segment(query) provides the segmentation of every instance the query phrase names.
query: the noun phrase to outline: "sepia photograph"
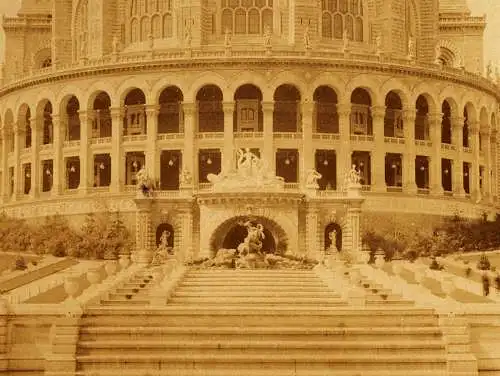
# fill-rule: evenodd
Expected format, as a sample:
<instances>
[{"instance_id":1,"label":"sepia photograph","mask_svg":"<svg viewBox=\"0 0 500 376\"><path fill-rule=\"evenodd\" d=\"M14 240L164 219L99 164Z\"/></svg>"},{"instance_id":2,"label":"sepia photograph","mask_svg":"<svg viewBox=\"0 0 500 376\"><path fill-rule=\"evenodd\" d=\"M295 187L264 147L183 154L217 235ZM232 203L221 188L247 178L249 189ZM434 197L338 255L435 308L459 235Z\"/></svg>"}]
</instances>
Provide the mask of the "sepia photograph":
<instances>
[{"instance_id":1,"label":"sepia photograph","mask_svg":"<svg viewBox=\"0 0 500 376\"><path fill-rule=\"evenodd\" d=\"M500 0L0 0L0 376L500 376L500 135Z\"/></svg>"}]
</instances>

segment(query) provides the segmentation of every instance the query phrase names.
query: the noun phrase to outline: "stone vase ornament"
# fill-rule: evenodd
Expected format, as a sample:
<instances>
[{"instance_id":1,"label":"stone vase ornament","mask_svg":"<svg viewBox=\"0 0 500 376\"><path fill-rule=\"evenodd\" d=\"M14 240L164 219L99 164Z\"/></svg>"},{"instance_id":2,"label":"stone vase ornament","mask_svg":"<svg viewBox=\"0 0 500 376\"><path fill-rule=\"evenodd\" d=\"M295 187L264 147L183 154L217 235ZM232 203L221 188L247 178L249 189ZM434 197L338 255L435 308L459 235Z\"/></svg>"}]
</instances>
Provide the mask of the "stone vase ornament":
<instances>
[{"instance_id":1,"label":"stone vase ornament","mask_svg":"<svg viewBox=\"0 0 500 376\"><path fill-rule=\"evenodd\" d=\"M116 260L108 260L105 265L105 270L108 277L109 277L115 274L117 270L118 264Z\"/></svg>"},{"instance_id":2,"label":"stone vase ornament","mask_svg":"<svg viewBox=\"0 0 500 376\"><path fill-rule=\"evenodd\" d=\"M80 278L76 276L67 276L64 282L64 289L67 295L68 295L68 299L72 299L71 300L75 299L75 296L78 292L80 288Z\"/></svg>"},{"instance_id":3,"label":"stone vase ornament","mask_svg":"<svg viewBox=\"0 0 500 376\"><path fill-rule=\"evenodd\" d=\"M101 280L101 275L98 269L99 268L93 268L89 270L88 270L86 274L87 279L90 284L93 285L98 284Z\"/></svg>"}]
</instances>

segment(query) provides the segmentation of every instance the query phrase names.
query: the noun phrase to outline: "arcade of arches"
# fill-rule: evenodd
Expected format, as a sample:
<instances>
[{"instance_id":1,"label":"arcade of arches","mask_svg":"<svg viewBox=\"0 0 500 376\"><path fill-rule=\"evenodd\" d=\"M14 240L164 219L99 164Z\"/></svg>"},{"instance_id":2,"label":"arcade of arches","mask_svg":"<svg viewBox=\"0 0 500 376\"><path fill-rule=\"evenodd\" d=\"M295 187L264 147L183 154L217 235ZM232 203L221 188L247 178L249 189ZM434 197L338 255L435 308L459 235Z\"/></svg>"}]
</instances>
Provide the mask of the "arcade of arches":
<instances>
[{"instance_id":1,"label":"arcade of arches","mask_svg":"<svg viewBox=\"0 0 500 376\"><path fill-rule=\"evenodd\" d=\"M145 164L160 190L178 190L181 184L178 177L182 170L191 171L195 184L206 184L208 173L218 174L224 165L234 165L233 145L251 143L254 150L270 162L271 168L289 184L300 184L308 168L316 168L323 176L318 182L321 190L337 190L342 171L352 163L360 170L365 190L426 194L431 193L491 199L497 192L493 186L494 163L489 155L495 142L491 131L496 127L495 114L488 115L485 108L477 109L469 102L461 110L451 97L439 104L425 92L418 96L414 105L407 103L402 93L394 90L385 94L385 107L374 106L372 95L366 88L355 88L347 101L329 86L319 86L314 90L312 106L303 101L303 95L294 84L282 84L275 88L272 102L264 102L261 88L251 84L241 85L234 93L232 102L226 100L219 86L211 84L200 87L196 94L196 103L185 103L182 88L171 86L161 91L155 104L147 103L145 93L136 87L123 95L122 108L112 108L110 96L104 92L95 93L87 104L74 96L67 96L60 104L45 100L35 104L22 104L16 118L10 109L3 116L3 144L5 155L16 154L24 158L3 158L3 172L1 182L4 200L37 197L41 194L61 195L78 189L84 192L94 189L122 192L136 184L135 175ZM342 140L353 145L350 151L340 146Z\"/></svg>"}]
</instances>

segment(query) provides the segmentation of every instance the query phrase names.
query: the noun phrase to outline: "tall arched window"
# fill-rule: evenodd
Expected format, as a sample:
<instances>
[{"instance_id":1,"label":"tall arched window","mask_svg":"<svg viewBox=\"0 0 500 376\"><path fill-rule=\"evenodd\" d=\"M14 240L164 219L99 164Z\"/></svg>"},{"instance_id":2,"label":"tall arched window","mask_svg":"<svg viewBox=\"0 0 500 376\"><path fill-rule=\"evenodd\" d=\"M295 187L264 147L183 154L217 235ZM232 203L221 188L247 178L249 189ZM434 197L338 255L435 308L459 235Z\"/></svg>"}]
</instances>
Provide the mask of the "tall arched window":
<instances>
[{"instance_id":1,"label":"tall arched window","mask_svg":"<svg viewBox=\"0 0 500 376\"><path fill-rule=\"evenodd\" d=\"M266 26L273 28L273 0L221 0L221 33L224 34L226 30L232 31L235 34L263 34Z\"/></svg>"},{"instance_id":2,"label":"tall arched window","mask_svg":"<svg viewBox=\"0 0 500 376\"><path fill-rule=\"evenodd\" d=\"M129 10L127 13L129 16L126 22L127 28L128 42L131 43L148 40L150 33L156 39L173 37L173 17L172 0L129 0Z\"/></svg>"},{"instance_id":3,"label":"tall arched window","mask_svg":"<svg viewBox=\"0 0 500 376\"><path fill-rule=\"evenodd\" d=\"M342 39L344 28L346 28L348 39L360 42L363 41L363 0L322 0L322 37L330 39Z\"/></svg>"}]
</instances>

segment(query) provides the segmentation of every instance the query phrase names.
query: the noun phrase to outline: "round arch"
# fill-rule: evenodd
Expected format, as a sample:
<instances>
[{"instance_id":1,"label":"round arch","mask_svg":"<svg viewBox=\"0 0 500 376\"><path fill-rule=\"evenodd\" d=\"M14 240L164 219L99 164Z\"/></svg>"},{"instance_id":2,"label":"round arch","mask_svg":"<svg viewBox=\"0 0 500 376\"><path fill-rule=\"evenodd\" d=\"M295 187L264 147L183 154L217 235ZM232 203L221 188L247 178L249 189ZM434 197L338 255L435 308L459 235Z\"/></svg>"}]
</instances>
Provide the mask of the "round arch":
<instances>
[{"instance_id":1,"label":"round arch","mask_svg":"<svg viewBox=\"0 0 500 376\"><path fill-rule=\"evenodd\" d=\"M250 218L245 215L238 215L225 220L217 227L210 237L209 241L211 254L214 255L219 249L223 248L224 241L234 228L240 225L240 223L248 221L249 219L254 223L259 223L263 225L264 229L264 234L268 237L266 233L273 238L267 240L268 244L272 244L274 247L274 251L279 254L284 254L288 248L288 238L284 229L272 219L262 216L253 216ZM234 230L238 232L242 230Z\"/></svg>"},{"instance_id":2,"label":"round arch","mask_svg":"<svg viewBox=\"0 0 500 376\"><path fill-rule=\"evenodd\" d=\"M174 246L174 237L175 233L174 226L167 222L163 222L158 225L156 229L155 243L157 248L159 246L161 242L161 238L164 232L166 231L167 239L167 247L173 248Z\"/></svg>"}]
</instances>

